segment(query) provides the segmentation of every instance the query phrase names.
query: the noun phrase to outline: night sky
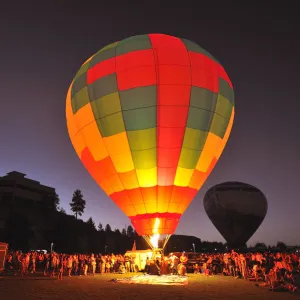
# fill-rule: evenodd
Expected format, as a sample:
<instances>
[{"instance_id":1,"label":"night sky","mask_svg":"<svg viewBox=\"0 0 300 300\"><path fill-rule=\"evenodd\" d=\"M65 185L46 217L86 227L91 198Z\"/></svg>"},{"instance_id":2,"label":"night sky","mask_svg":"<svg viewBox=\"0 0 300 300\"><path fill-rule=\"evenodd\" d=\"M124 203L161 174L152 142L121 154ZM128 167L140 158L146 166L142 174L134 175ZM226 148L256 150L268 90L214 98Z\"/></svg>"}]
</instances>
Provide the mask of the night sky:
<instances>
[{"instance_id":1,"label":"night sky","mask_svg":"<svg viewBox=\"0 0 300 300\"><path fill-rule=\"evenodd\" d=\"M180 5L167 6L164 1L63 1L12 1L8 4L1 4L0 15L0 92L1 105L0 114L0 176L12 170L23 172L42 183L56 188L61 200L61 205L68 213L73 191L80 188L88 204L82 219L92 217L96 223L110 223L113 229L130 225L129 220L95 183L78 158L71 144L66 127L65 112L65 98L69 85L78 69L85 60L105 45L136 34L153 33L164 33L192 40L214 55L224 67L232 81L235 90L236 116L229 142L213 172L183 216L175 233L197 236L204 240L225 241L207 217L203 207L203 196L208 189L215 184L231 180L246 182L262 190L269 202L269 210L262 225L250 240L252 245L260 240L273 245L279 240L292 244L300 244L299 223L300 200L299 196L300 172L300 139L299 130L300 44L299 40L300 24L295 1L283 1L284 6L274 5L275 1L182 1ZM124 2L149 4L128 6ZM48 8L44 2L53 2Z\"/></svg>"}]
</instances>

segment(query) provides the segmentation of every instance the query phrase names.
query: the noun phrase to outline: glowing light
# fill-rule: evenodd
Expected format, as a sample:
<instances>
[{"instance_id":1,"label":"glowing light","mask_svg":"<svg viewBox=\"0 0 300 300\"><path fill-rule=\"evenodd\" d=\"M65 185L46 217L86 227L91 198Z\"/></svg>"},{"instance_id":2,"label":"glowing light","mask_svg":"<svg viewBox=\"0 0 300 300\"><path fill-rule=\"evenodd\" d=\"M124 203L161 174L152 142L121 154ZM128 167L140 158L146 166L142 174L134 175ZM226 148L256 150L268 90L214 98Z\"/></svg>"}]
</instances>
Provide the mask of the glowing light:
<instances>
[{"instance_id":1,"label":"glowing light","mask_svg":"<svg viewBox=\"0 0 300 300\"><path fill-rule=\"evenodd\" d=\"M153 248L158 248L158 244L159 238L160 236L158 232L159 232L159 228L160 220L159 218L156 218L155 221L152 232L153 232L153 234L150 239L151 245L152 243Z\"/></svg>"},{"instance_id":2,"label":"glowing light","mask_svg":"<svg viewBox=\"0 0 300 300\"><path fill-rule=\"evenodd\" d=\"M152 245L154 248L158 248L158 246L159 234L154 234L150 239L150 241Z\"/></svg>"},{"instance_id":3,"label":"glowing light","mask_svg":"<svg viewBox=\"0 0 300 300\"><path fill-rule=\"evenodd\" d=\"M145 274L143 275L137 275L132 277L122 278L118 278L114 279L114 281L119 283L126 284L143 284L164 285L187 285L188 283L188 277L184 276L174 275L166 275L158 276Z\"/></svg>"}]
</instances>

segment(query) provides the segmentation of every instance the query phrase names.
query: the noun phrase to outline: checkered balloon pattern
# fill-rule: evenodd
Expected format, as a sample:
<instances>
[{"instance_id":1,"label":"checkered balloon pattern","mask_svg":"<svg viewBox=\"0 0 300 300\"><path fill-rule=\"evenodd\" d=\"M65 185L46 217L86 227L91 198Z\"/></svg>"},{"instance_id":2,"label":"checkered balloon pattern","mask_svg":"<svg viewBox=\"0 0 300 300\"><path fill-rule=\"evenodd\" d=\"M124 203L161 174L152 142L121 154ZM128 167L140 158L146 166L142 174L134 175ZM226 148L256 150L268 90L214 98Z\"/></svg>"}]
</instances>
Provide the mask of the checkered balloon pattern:
<instances>
[{"instance_id":1,"label":"checkered balloon pattern","mask_svg":"<svg viewBox=\"0 0 300 300\"><path fill-rule=\"evenodd\" d=\"M78 156L95 181L130 219L138 234L143 235L152 235L155 219L159 219L158 233L163 234L173 234L183 213L206 180L221 155L230 134L234 118L234 93L232 84L224 69L214 57L198 45L188 40L162 34L137 35L108 45L87 60L78 71L70 86L66 101L66 114L69 136Z\"/></svg>"}]
</instances>

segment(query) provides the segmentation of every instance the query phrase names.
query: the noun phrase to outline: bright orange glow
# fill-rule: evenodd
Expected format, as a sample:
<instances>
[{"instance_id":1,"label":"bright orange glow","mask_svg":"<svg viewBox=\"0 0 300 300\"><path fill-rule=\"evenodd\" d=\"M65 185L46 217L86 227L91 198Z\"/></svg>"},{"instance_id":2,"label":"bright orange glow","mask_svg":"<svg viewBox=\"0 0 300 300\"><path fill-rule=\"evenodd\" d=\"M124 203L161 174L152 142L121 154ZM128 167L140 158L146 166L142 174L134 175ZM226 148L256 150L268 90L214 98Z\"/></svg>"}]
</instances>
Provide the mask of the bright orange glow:
<instances>
[{"instance_id":1,"label":"bright orange glow","mask_svg":"<svg viewBox=\"0 0 300 300\"><path fill-rule=\"evenodd\" d=\"M160 235L159 234L159 228L160 220L161 219L157 218L156 217L153 229L153 234L151 238L150 237L150 241L154 249L157 248L158 248L158 243Z\"/></svg>"}]
</instances>

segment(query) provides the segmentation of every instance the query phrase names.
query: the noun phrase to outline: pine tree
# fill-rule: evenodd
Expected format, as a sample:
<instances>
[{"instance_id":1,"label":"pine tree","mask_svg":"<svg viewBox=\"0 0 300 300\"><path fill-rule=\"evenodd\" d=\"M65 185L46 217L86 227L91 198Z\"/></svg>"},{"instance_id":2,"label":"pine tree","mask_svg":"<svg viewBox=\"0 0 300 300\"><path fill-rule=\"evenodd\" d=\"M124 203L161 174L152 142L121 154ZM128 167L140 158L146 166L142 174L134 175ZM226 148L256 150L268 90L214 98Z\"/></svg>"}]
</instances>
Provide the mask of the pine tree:
<instances>
[{"instance_id":1,"label":"pine tree","mask_svg":"<svg viewBox=\"0 0 300 300\"><path fill-rule=\"evenodd\" d=\"M108 223L105 227L105 232L111 232L112 230L111 231L111 227Z\"/></svg>"},{"instance_id":2,"label":"pine tree","mask_svg":"<svg viewBox=\"0 0 300 300\"><path fill-rule=\"evenodd\" d=\"M125 236L126 236L126 229L124 227L121 232L122 235Z\"/></svg>"},{"instance_id":3,"label":"pine tree","mask_svg":"<svg viewBox=\"0 0 300 300\"><path fill-rule=\"evenodd\" d=\"M81 190L77 189L78 190L75 190L73 194L72 201L70 204L71 208L71 209L75 214L77 220L79 214L80 217L84 213L85 205L86 207L86 202L83 198L83 196Z\"/></svg>"},{"instance_id":4,"label":"pine tree","mask_svg":"<svg viewBox=\"0 0 300 300\"><path fill-rule=\"evenodd\" d=\"M86 223L92 228L96 230L95 222L93 220L91 216L87 221Z\"/></svg>"},{"instance_id":5,"label":"pine tree","mask_svg":"<svg viewBox=\"0 0 300 300\"><path fill-rule=\"evenodd\" d=\"M103 226L101 222L100 222L98 226L98 231L103 231Z\"/></svg>"},{"instance_id":6,"label":"pine tree","mask_svg":"<svg viewBox=\"0 0 300 300\"><path fill-rule=\"evenodd\" d=\"M63 214L66 214L66 212L64 208L62 207L61 207L57 210Z\"/></svg>"},{"instance_id":7,"label":"pine tree","mask_svg":"<svg viewBox=\"0 0 300 300\"><path fill-rule=\"evenodd\" d=\"M285 251L287 248L286 244L284 242L280 241L278 241L277 244L277 249L278 247L281 251Z\"/></svg>"},{"instance_id":8,"label":"pine tree","mask_svg":"<svg viewBox=\"0 0 300 300\"><path fill-rule=\"evenodd\" d=\"M127 235L128 237L132 237L133 235L134 230L132 226L130 224L127 228Z\"/></svg>"},{"instance_id":9,"label":"pine tree","mask_svg":"<svg viewBox=\"0 0 300 300\"><path fill-rule=\"evenodd\" d=\"M121 234L120 230L116 228L114 231L116 234L121 235Z\"/></svg>"},{"instance_id":10,"label":"pine tree","mask_svg":"<svg viewBox=\"0 0 300 300\"><path fill-rule=\"evenodd\" d=\"M56 211L60 210L59 209L60 199L57 193L55 192L54 191L53 198L53 204Z\"/></svg>"}]
</instances>

